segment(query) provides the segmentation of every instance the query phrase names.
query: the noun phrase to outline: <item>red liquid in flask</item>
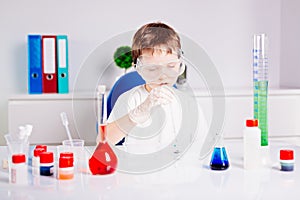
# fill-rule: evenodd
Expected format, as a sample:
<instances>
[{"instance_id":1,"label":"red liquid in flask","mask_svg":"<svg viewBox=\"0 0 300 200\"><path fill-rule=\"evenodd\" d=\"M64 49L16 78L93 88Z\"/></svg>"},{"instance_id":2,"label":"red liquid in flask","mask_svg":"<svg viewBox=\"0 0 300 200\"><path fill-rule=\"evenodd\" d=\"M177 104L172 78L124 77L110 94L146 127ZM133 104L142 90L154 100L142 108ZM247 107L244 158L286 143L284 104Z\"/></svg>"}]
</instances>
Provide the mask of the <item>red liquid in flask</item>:
<instances>
[{"instance_id":1,"label":"red liquid in flask","mask_svg":"<svg viewBox=\"0 0 300 200\"><path fill-rule=\"evenodd\" d=\"M106 125L100 125L99 128L100 132L98 133L101 134L101 140L96 148L96 149L92 156L89 160L89 166L90 170L93 175L105 175L114 173L117 167L118 162L117 157L112 149L109 145L105 138L106 134Z\"/></svg>"}]
</instances>

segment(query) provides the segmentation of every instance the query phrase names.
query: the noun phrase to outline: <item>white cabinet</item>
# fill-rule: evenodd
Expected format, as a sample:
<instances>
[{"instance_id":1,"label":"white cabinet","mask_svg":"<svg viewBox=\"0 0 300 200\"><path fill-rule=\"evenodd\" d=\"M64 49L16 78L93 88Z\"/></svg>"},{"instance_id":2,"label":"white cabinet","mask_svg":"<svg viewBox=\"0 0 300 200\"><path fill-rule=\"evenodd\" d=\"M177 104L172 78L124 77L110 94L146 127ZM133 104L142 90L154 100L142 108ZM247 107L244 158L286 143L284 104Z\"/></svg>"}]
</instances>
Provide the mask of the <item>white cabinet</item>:
<instances>
[{"instance_id":1,"label":"white cabinet","mask_svg":"<svg viewBox=\"0 0 300 200\"><path fill-rule=\"evenodd\" d=\"M70 130L73 138L84 138L86 143L87 144L96 142L96 119L94 107L95 101L93 97L87 95L83 95L80 97L74 97L70 94L66 95L56 94L44 94L42 95L23 95L11 97L8 104L8 110L9 132L14 133L18 132L18 128L20 125L31 124L33 125L33 131L29 141L33 144L54 144L61 143L62 140L67 139L67 135L59 114L62 112L66 112L68 117Z\"/></svg>"},{"instance_id":2,"label":"white cabinet","mask_svg":"<svg viewBox=\"0 0 300 200\"><path fill-rule=\"evenodd\" d=\"M49 95L44 94L42 95L26 95L16 96L9 99L9 130L12 134L18 131L18 126L31 123L34 127L32 135L30 139L32 143L41 143L45 144L58 143L67 138L65 130L60 118L60 113L64 111L68 116L70 124L69 126L74 138L83 138L87 144L94 143L96 138L96 123L95 100L92 95L83 95L74 97L70 94L66 95L53 94ZM268 99L269 111L268 119L269 125L269 137L286 136L300 136L300 90L270 90ZM225 118L223 132L226 138L238 138L242 137L242 132L246 118L253 117L252 90L233 90L231 91L225 91ZM213 109L211 97L207 94L197 90L194 92L198 102L201 106L209 124L213 114L218 114L218 111Z\"/></svg>"},{"instance_id":3,"label":"white cabinet","mask_svg":"<svg viewBox=\"0 0 300 200\"><path fill-rule=\"evenodd\" d=\"M269 92L268 101L268 119L269 137L295 136L300 136L300 90L271 89ZM225 91L225 118L223 130L224 137L229 138L238 138L242 137L242 131L244 127L245 121L248 118L253 118L253 91L249 90L231 90L229 91ZM210 123L213 114L218 114L217 110L214 111L212 105L212 99L207 94L203 94L195 92L197 97L197 100L202 107L205 115L209 123Z\"/></svg>"}]
</instances>

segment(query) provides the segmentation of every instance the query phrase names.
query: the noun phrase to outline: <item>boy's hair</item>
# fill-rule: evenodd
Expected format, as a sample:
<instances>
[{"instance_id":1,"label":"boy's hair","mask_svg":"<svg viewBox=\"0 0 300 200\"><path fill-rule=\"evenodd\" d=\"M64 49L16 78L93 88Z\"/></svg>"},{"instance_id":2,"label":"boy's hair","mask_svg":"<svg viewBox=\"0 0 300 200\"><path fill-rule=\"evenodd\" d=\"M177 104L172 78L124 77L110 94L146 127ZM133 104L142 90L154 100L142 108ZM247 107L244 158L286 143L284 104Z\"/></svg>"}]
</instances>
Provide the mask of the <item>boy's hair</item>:
<instances>
[{"instance_id":1,"label":"boy's hair","mask_svg":"<svg viewBox=\"0 0 300 200\"><path fill-rule=\"evenodd\" d=\"M148 50L152 51L152 53L156 50L162 49L167 51L167 53L177 53L180 51L181 47L180 38L173 28L163 23L159 22L155 23L151 23L143 25L135 34L133 38L132 47L132 57L134 64L136 64L137 58L142 54L144 50Z\"/></svg>"}]
</instances>

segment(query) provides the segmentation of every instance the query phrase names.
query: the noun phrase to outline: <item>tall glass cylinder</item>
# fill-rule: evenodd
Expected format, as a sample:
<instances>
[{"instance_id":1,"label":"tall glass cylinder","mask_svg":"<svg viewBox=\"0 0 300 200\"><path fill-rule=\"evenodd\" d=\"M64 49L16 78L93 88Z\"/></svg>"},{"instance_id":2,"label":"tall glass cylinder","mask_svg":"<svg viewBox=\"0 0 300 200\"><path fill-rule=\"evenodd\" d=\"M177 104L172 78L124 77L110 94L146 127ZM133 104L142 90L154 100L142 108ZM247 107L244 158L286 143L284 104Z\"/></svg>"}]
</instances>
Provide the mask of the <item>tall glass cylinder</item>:
<instances>
[{"instance_id":1,"label":"tall glass cylinder","mask_svg":"<svg viewBox=\"0 0 300 200\"><path fill-rule=\"evenodd\" d=\"M268 146L268 110L267 106L268 88L268 69L267 46L267 38L266 34L255 34L253 41L253 72L254 94L254 119L258 119L259 127L261 130L261 146Z\"/></svg>"}]
</instances>

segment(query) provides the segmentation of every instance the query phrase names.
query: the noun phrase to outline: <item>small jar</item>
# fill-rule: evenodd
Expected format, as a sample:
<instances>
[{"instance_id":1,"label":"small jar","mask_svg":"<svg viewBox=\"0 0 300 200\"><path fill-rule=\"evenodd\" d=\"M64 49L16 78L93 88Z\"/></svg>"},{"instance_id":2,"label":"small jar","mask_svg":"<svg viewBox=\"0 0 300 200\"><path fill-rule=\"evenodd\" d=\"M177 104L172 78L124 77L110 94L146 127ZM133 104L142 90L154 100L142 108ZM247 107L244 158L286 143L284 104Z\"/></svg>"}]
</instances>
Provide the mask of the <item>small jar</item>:
<instances>
[{"instance_id":1,"label":"small jar","mask_svg":"<svg viewBox=\"0 0 300 200\"><path fill-rule=\"evenodd\" d=\"M18 184L27 184L28 182L27 175L27 171L28 173L26 162L26 158L25 154L15 154L13 155L12 156L11 176L11 183Z\"/></svg>"},{"instance_id":2,"label":"small jar","mask_svg":"<svg viewBox=\"0 0 300 200\"><path fill-rule=\"evenodd\" d=\"M33 152L32 165L32 174L35 176L40 175L40 154L44 152L45 152L47 151L43 148L35 148Z\"/></svg>"},{"instance_id":3,"label":"small jar","mask_svg":"<svg viewBox=\"0 0 300 200\"><path fill-rule=\"evenodd\" d=\"M74 175L74 157L72 152L63 152L65 153L60 153L59 164L58 175L58 179L64 180L68 180L73 179Z\"/></svg>"},{"instance_id":4,"label":"small jar","mask_svg":"<svg viewBox=\"0 0 300 200\"><path fill-rule=\"evenodd\" d=\"M281 171L293 171L294 169L294 151L290 149L284 149L280 150L280 157Z\"/></svg>"},{"instance_id":5,"label":"small jar","mask_svg":"<svg viewBox=\"0 0 300 200\"><path fill-rule=\"evenodd\" d=\"M47 146L45 145L37 145L33 146L30 147L32 147L30 157L29 155L28 162L29 164L27 165L34 167L33 165L35 164L33 164L34 160L33 162L34 158L34 150L36 149L40 149L40 148L44 149L44 152L47 152Z\"/></svg>"},{"instance_id":6,"label":"small jar","mask_svg":"<svg viewBox=\"0 0 300 200\"><path fill-rule=\"evenodd\" d=\"M51 176L53 175L54 167L54 157L53 152L42 152L40 155L40 175L47 176Z\"/></svg>"}]
</instances>

